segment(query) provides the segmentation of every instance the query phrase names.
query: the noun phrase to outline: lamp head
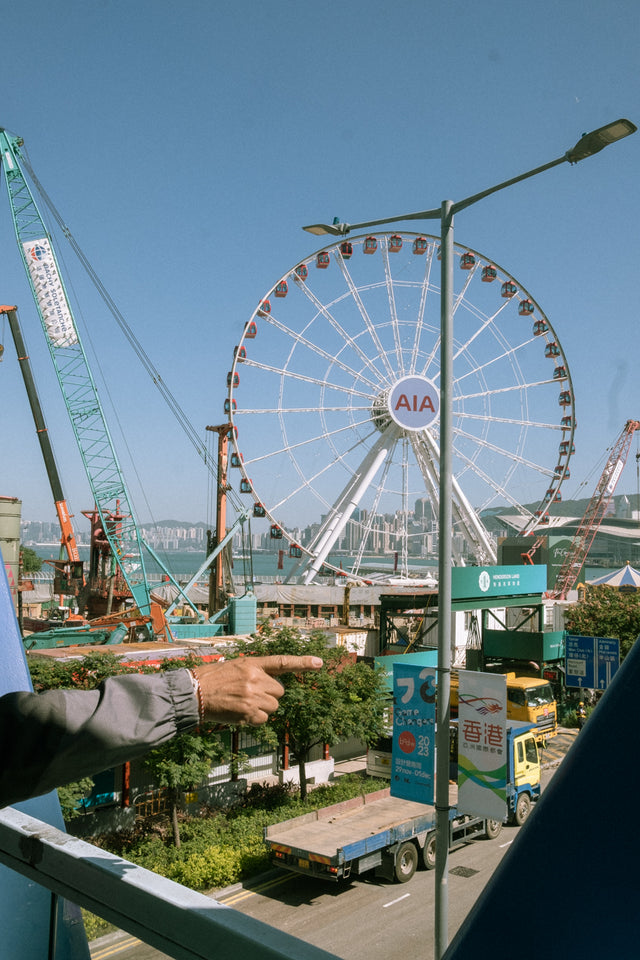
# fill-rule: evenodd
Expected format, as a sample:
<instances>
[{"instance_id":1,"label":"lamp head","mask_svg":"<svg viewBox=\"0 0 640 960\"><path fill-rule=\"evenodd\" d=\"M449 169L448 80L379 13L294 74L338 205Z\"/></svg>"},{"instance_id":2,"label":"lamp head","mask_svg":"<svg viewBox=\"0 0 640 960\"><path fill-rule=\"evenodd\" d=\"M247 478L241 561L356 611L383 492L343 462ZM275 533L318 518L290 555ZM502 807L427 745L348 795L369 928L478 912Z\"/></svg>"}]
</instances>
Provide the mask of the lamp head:
<instances>
[{"instance_id":1,"label":"lamp head","mask_svg":"<svg viewBox=\"0 0 640 960\"><path fill-rule=\"evenodd\" d=\"M620 119L583 135L576 145L565 154L565 158L571 163L576 163L598 152L607 146L635 132L638 128L627 119Z\"/></svg>"},{"instance_id":2,"label":"lamp head","mask_svg":"<svg viewBox=\"0 0 640 960\"><path fill-rule=\"evenodd\" d=\"M318 236L324 235L341 236L346 235L349 231L350 228L348 224L340 223L336 217L332 225L322 224L316 224L302 227L305 231Z\"/></svg>"}]
</instances>

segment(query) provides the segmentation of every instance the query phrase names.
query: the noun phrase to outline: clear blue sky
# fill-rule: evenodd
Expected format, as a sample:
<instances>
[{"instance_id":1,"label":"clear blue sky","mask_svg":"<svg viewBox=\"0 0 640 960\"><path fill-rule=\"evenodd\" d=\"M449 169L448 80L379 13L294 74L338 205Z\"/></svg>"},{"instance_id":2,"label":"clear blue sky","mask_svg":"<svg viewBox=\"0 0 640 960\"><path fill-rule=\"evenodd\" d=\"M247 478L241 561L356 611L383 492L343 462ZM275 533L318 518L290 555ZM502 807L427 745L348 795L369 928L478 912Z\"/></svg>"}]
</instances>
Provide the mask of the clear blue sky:
<instances>
[{"instance_id":1,"label":"clear blue sky","mask_svg":"<svg viewBox=\"0 0 640 960\"><path fill-rule=\"evenodd\" d=\"M301 231L301 225L338 217L352 222L438 206L443 199L457 200L562 155L583 134L621 116L640 124L640 8L636 0L540 0L535 4L490 0L479 5L452 0L353 0L323 3L132 0L36 0L11 7L3 18L3 59L0 125L23 137L32 166L127 320L196 427L219 422L233 347L260 297L301 258L323 244ZM558 332L570 364L576 395L577 449L564 496L591 494L606 453L629 417L640 418L638 267L640 260L640 133L573 167L561 166L472 207L456 218L456 238L498 262L530 290ZM103 309L87 306L79 320L100 388L104 376L114 407L102 391L107 414L140 519L206 519L207 479L203 468L117 329L108 327ZM92 504L12 233L4 187L0 198L1 302L17 303L70 506L77 515ZM0 370L1 495L22 498L24 519L56 519L8 329L1 328L5 351ZM81 307L86 284L70 253L64 255ZM632 455L618 490L636 491L635 459Z\"/></svg>"}]
</instances>

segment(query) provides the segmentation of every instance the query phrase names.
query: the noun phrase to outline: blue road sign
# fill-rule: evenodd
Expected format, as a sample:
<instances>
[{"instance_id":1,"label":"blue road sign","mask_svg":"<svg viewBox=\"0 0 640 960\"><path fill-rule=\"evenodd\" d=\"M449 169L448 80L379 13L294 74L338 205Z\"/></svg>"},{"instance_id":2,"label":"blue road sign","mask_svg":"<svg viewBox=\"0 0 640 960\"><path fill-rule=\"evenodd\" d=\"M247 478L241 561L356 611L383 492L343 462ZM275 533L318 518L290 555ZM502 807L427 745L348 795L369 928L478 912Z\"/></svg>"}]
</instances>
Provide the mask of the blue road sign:
<instances>
[{"instance_id":1,"label":"blue road sign","mask_svg":"<svg viewBox=\"0 0 640 960\"><path fill-rule=\"evenodd\" d=\"M594 638L570 635L566 635L566 642L565 666L566 670L566 687L591 688L595 687L595 655Z\"/></svg>"},{"instance_id":2,"label":"blue road sign","mask_svg":"<svg viewBox=\"0 0 640 960\"><path fill-rule=\"evenodd\" d=\"M595 638L597 651L597 689L603 690L607 688L613 676L619 667L620 663L619 640L611 638Z\"/></svg>"},{"instance_id":3,"label":"blue road sign","mask_svg":"<svg viewBox=\"0 0 640 960\"><path fill-rule=\"evenodd\" d=\"M565 660L566 676L566 687L573 687L603 690L607 688L619 666L619 640L611 638L587 637L566 635L566 656Z\"/></svg>"}]
</instances>

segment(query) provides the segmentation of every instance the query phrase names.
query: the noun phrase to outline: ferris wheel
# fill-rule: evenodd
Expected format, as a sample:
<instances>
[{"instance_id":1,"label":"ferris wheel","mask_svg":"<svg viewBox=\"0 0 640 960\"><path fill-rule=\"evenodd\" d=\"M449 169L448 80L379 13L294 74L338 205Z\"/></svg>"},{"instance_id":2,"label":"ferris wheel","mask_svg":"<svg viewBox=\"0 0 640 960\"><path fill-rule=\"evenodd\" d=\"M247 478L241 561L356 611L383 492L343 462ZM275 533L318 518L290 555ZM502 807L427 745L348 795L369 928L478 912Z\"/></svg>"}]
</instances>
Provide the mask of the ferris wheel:
<instances>
[{"instance_id":1,"label":"ferris wheel","mask_svg":"<svg viewBox=\"0 0 640 960\"><path fill-rule=\"evenodd\" d=\"M308 584L321 570L341 570L341 559L356 577L373 555L393 558L400 577L436 556L438 539L440 282L439 239L431 235L379 233L333 243L300 261L267 291L243 329L227 378L226 407L233 447L227 481L253 500L253 516L264 518L271 536L299 560L297 574ZM513 515L515 527L528 534L547 521L550 503L561 499L560 485L568 476L575 424L573 393L568 363L556 332L536 301L511 275L475 250L455 244L457 260L453 313L453 529L449 531L455 563L496 563L496 544L480 518L484 510Z\"/></svg>"}]
</instances>

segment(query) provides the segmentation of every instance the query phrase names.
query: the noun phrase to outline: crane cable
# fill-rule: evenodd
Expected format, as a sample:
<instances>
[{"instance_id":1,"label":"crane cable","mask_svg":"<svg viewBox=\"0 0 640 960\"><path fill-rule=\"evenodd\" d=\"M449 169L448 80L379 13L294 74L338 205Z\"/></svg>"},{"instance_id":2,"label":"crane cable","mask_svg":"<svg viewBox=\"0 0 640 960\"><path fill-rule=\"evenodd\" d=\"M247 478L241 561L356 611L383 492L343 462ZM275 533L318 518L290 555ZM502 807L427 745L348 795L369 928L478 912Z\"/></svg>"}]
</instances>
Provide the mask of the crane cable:
<instances>
[{"instance_id":1,"label":"crane cable","mask_svg":"<svg viewBox=\"0 0 640 960\"><path fill-rule=\"evenodd\" d=\"M216 485L219 481L216 464L213 458L208 456L206 447L196 429L163 379L102 282L34 172L28 160L22 154L22 160L38 192L112 315L116 321L179 424L205 464ZM243 512L244 506L234 490L227 490L233 505L239 514Z\"/></svg>"}]
</instances>

